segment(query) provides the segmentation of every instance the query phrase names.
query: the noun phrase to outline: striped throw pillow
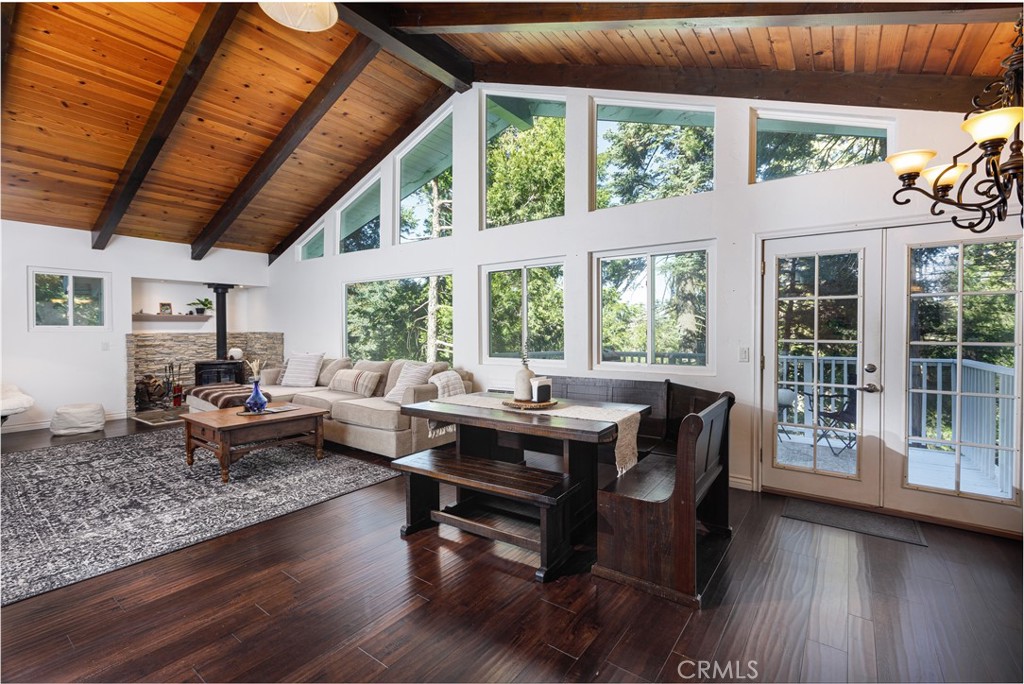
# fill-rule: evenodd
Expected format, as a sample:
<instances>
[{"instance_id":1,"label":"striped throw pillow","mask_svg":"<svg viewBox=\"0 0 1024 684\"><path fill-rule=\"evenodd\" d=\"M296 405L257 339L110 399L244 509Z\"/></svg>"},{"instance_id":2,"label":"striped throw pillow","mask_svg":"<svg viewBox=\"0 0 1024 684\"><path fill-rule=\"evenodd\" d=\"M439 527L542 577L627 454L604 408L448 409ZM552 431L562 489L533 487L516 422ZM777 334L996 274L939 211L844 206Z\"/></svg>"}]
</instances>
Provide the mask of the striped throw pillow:
<instances>
[{"instance_id":1,"label":"striped throw pillow","mask_svg":"<svg viewBox=\"0 0 1024 684\"><path fill-rule=\"evenodd\" d=\"M385 395L384 400L391 403L400 404L408 387L424 384L433 373L433 364L429 363L420 363L412 361L406 361L402 367L395 386Z\"/></svg>"},{"instance_id":2,"label":"striped throw pillow","mask_svg":"<svg viewBox=\"0 0 1024 684\"><path fill-rule=\"evenodd\" d=\"M284 374L280 381L282 386L297 387L315 387L324 353L318 354L302 354L289 357Z\"/></svg>"},{"instance_id":3,"label":"striped throw pillow","mask_svg":"<svg viewBox=\"0 0 1024 684\"><path fill-rule=\"evenodd\" d=\"M371 397L382 376L379 372L348 369L343 369L336 372L329 385L329 390L347 392L359 394L364 397Z\"/></svg>"}]
</instances>

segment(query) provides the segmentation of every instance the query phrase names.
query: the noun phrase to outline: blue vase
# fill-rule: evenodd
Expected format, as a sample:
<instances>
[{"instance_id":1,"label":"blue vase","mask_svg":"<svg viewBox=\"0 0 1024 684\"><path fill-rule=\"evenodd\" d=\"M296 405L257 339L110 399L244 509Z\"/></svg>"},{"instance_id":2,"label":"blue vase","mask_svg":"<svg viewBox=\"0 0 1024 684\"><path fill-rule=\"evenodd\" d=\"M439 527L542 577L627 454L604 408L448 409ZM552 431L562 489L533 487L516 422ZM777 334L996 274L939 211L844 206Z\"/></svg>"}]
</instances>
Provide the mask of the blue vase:
<instances>
[{"instance_id":1,"label":"blue vase","mask_svg":"<svg viewBox=\"0 0 1024 684\"><path fill-rule=\"evenodd\" d=\"M258 380L255 380L252 394L249 397L244 404L245 407L248 412L258 414L264 411L268 403L266 397L261 393Z\"/></svg>"}]
</instances>

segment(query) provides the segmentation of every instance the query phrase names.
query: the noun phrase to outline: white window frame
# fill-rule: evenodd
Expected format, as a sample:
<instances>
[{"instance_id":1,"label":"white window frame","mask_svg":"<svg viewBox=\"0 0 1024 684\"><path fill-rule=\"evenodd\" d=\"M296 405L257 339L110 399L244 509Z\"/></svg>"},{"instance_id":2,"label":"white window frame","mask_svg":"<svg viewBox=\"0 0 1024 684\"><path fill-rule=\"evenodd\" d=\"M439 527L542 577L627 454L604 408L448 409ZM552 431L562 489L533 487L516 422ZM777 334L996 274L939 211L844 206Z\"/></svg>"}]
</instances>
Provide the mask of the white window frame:
<instances>
[{"instance_id":1,"label":"white window frame","mask_svg":"<svg viewBox=\"0 0 1024 684\"><path fill-rule=\"evenodd\" d=\"M430 242L429 239L406 242L401 242L401 200L399 196L401 191L401 176L402 160L448 116L452 116L453 135L452 139L453 155L453 223L451 227L452 233L449 237L454 236L454 179L456 151L454 131L455 121L454 106L449 103L430 116L420 127L415 134L406 140L398 149L393 159L393 169L394 179L390 201L392 207L393 223L390 227L391 239L391 245L400 246Z\"/></svg>"},{"instance_id":2,"label":"white window frame","mask_svg":"<svg viewBox=\"0 0 1024 684\"><path fill-rule=\"evenodd\" d=\"M589 176L588 203L589 211L603 211L624 206L635 206L641 202L598 209L596 205L597 183L597 170L596 165L598 126L597 110L600 105L672 110L685 112L710 113L713 119L712 127L715 134L712 187L707 193L717 190L718 179L717 110L713 105L671 103L649 100L620 99L612 97L590 97L588 117L590 122L589 149ZM672 197L683 197L688 195L678 195ZM661 199L673 199L671 197Z\"/></svg>"},{"instance_id":3,"label":"white window frame","mask_svg":"<svg viewBox=\"0 0 1024 684\"><path fill-rule=\"evenodd\" d=\"M28 271L28 328L30 332L109 332L113 330L112 317L112 274L108 272L101 272L29 266ZM35 313L36 301L36 274L54 275L72 278L77 277L100 278L103 283L103 313L104 325L98 326L74 325L74 306L73 297L69 292L68 305L68 323L64 325L37 325ZM73 279L70 282L73 293Z\"/></svg>"},{"instance_id":4,"label":"white window frame","mask_svg":"<svg viewBox=\"0 0 1024 684\"><path fill-rule=\"evenodd\" d=\"M384 248L387 244L384 239L387 232L384 225L384 185L382 175L382 168L378 167L375 171L365 177L353 188L347 193L345 197L334 209L334 218L332 222L335 226L332 255L358 254L363 251L373 251L371 250L360 250L360 252L345 252L341 250L341 243L343 232L343 213L350 206L375 182L381 182L380 195L380 217L381 221L379 243L378 249ZM325 257L327 251L325 246Z\"/></svg>"},{"instance_id":5,"label":"white window frame","mask_svg":"<svg viewBox=\"0 0 1024 684\"><path fill-rule=\"evenodd\" d=\"M540 267L559 266L563 267L563 346L565 346L566 324L565 289L566 258L562 256L555 256L505 263L480 265L480 290L483 309L481 318L488 321L487 326L480 326L480 347L482 354L481 363L510 366L521 365L521 358L492 357L490 346L490 315L491 309L490 286L490 275L495 272L521 270L522 296L523 306L521 316L522 329L521 339L524 345L528 335L527 326L528 309L526 285L527 269ZM535 359L530 357L530 365L537 367L563 368L567 366L567 351L563 349L563 359Z\"/></svg>"},{"instance_id":6,"label":"white window frame","mask_svg":"<svg viewBox=\"0 0 1024 684\"><path fill-rule=\"evenodd\" d=\"M477 181L479 200L478 231L483 232L494 229L526 225L548 220L564 219L569 211L568 200L566 198L562 215L533 220L526 223L510 224L488 228L487 223L487 140L485 139L487 127L487 98L493 96L526 99L537 99L563 103L566 107L565 119L567 128L565 144L565 155L563 162L568 170L569 146L568 126L569 122L569 108L568 97L560 88L558 92L525 87L520 89L506 87L490 88L483 87L479 89L478 112L477 153L478 176ZM568 177L565 182L568 186Z\"/></svg>"},{"instance_id":7,"label":"white window frame","mask_svg":"<svg viewBox=\"0 0 1024 684\"><path fill-rule=\"evenodd\" d=\"M328 227L328 222L326 216L315 223L307 233L307 235L296 245L295 254L295 261L300 262L313 261L321 258L325 258L331 253L328 247L330 237ZM323 230L324 236L324 254L319 257L304 259L301 255L306 244L316 237L317 233Z\"/></svg>"},{"instance_id":8,"label":"white window frame","mask_svg":"<svg viewBox=\"0 0 1024 684\"><path fill-rule=\"evenodd\" d=\"M670 373L684 375L716 375L717 354L716 275L717 268L716 239L635 247L590 253L592 279L592 366L595 370ZM652 257L695 251L705 251L707 260L707 333L705 366L677 366L651 363L654 346L653 304L655 292L653 287L654 279ZM642 256L648 260L647 323L647 363L634 363L602 360L602 288L600 263L602 259L613 259Z\"/></svg>"},{"instance_id":9,"label":"white window frame","mask_svg":"<svg viewBox=\"0 0 1024 684\"><path fill-rule=\"evenodd\" d=\"M836 113L754 107L750 109L750 120L748 158L748 185L759 185L770 181L756 181L757 161L757 122L761 119L802 123L871 127L885 130L887 149L892 149L896 123L894 118L849 115ZM774 180L785 180L785 178L779 178Z\"/></svg>"}]
</instances>

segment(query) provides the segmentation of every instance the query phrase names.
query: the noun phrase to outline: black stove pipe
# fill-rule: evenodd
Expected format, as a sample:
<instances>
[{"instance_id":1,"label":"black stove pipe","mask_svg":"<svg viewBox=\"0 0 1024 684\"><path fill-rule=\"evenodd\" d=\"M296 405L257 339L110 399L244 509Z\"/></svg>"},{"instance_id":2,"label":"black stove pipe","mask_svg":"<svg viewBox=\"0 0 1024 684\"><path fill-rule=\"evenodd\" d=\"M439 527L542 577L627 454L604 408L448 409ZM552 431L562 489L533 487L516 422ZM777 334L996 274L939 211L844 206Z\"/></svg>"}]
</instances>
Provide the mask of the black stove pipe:
<instances>
[{"instance_id":1,"label":"black stove pipe","mask_svg":"<svg viewBox=\"0 0 1024 684\"><path fill-rule=\"evenodd\" d=\"M210 283L205 284L215 292L215 303L214 307L216 318L216 359L221 360L227 360L227 354L226 293L235 286L230 284Z\"/></svg>"}]
</instances>

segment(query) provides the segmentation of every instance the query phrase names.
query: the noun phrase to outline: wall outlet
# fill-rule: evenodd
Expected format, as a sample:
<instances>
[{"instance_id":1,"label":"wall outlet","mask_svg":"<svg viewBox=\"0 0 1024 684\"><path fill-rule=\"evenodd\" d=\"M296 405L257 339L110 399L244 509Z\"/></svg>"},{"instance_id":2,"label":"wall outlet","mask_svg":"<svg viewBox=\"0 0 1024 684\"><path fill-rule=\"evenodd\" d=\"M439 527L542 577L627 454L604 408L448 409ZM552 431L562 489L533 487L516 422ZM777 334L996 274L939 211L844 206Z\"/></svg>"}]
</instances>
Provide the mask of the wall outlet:
<instances>
[{"instance_id":1,"label":"wall outlet","mask_svg":"<svg viewBox=\"0 0 1024 684\"><path fill-rule=\"evenodd\" d=\"M749 347L740 347L738 354L738 361L741 363L749 363L750 359L750 351Z\"/></svg>"},{"instance_id":2,"label":"wall outlet","mask_svg":"<svg viewBox=\"0 0 1024 684\"><path fill-rule=\"evenodd\" d=\"M101 343L101 351L105 352L110 351L110 342L108 341L104 341L102 342Z\"/></svg>"}]
</instances>

